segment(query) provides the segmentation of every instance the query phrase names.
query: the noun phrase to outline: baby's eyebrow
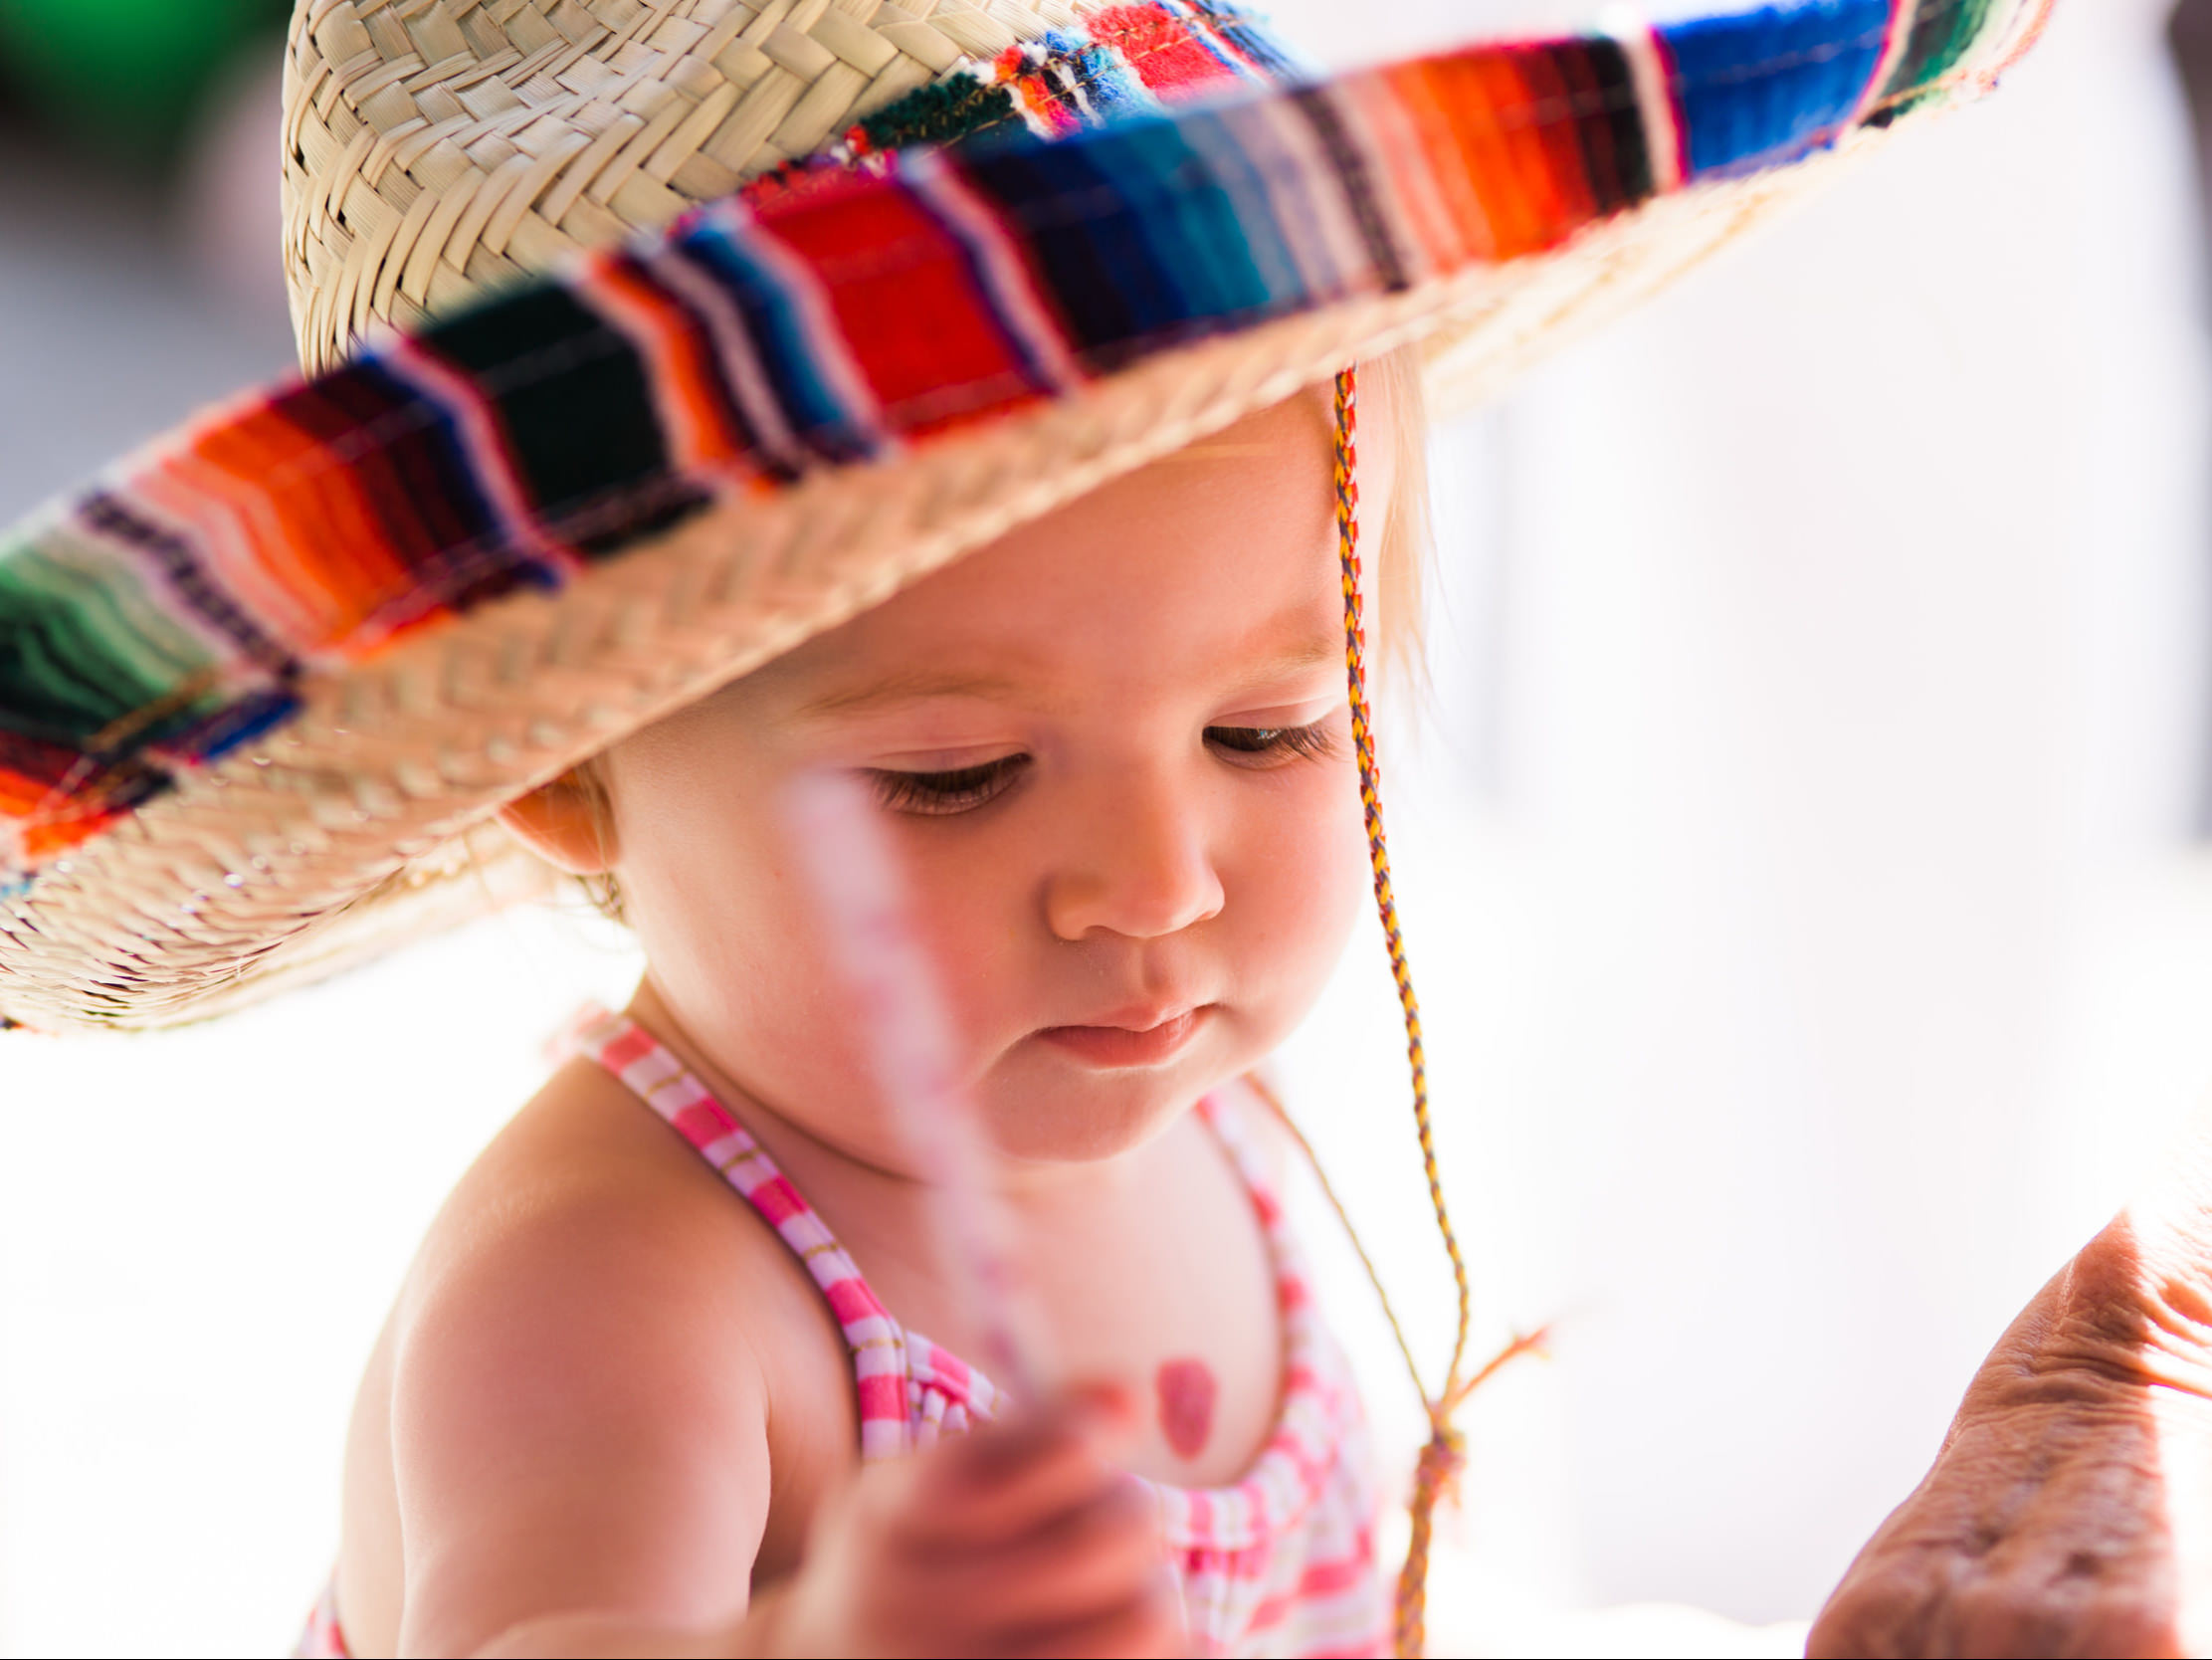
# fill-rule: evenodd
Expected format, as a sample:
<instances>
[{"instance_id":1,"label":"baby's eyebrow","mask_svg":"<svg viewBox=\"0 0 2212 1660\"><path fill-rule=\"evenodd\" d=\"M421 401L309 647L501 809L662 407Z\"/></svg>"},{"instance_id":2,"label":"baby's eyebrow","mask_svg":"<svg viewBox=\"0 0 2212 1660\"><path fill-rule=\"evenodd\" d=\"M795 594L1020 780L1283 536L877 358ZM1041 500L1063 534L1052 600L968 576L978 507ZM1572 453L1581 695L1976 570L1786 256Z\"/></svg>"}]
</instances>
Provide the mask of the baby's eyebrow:
<instances>
[{"instance_id":1,"label":"baby's eyebrow","mask_svg":"<svg viewBox=\"0 0 2212 1660\"><path fill-rule=\"evenodd\" d=\"M832 690L802 704L796 713L799 719L825 719L867 714L908 703L955 698L1005 703L1046 710L1066 702L1065 694L1049 694L1034 680L984 672L914 670ZM1288 648L1272 653L1239 677L1243 685L1256 687L1341 659L1344 647L1339 636L1307 636Z\"/></svg>"},{"instance_id":2,"label":"baby's eyebrow","mask_svg":"<svg viewBox=\"0 0 2212 1660\"><path fill-rule=\"evenodd\" d=\"M1269 668L1273 671L1294 671L1311 668L1341 660L1345 650L1344 639L1339 633L1307 637L1295 647L1280 654L1271 661Z\"/></svg>"},{"instance_id":3,"label":"baby's eyebrow","mask_svg":"<svg viewBox=\"0 0 2212 1660\"><path fill-rule=\"evenodd\" d=\"M831 691L803 705L797 713L805 719L866 713L897 704L942 698L965 698L992 701L1012 701L1024 697L1029 689L1009 677L981 674L919 672L890 676L878 681Z\"/></svg>"},{"instance_id":4,"label":"baby's eyebrow","mask_svg":"<svg viewBox=\"0 0 2212 1660\"><path fill-rule=\"evenodd\" d=\"M1324 636L1307 636L1294 645L1274 653L1255 665L1245 678L1249 684L1260 685L1329 664L1341 663L1345 648L1341 635L1331 634Z\"/></svg>"}]
</instances>

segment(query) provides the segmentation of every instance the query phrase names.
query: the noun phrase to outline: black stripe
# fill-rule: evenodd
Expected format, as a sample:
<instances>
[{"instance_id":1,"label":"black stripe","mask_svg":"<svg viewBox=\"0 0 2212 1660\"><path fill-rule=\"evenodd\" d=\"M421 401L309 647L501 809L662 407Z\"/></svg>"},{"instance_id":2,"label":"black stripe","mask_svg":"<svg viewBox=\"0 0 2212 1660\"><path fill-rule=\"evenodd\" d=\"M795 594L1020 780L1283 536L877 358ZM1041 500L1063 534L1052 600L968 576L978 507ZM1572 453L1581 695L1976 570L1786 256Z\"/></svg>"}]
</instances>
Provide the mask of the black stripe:
<instances>
[{"instance_id":1,"label":"black stripe","mask_svg":"<svg viewBox=\"0 0 2212 1660\"><path fill-rule=\"evenodd\" d=\"M1576 108L1575 126L1598 209L1607 215L1649 199L1656 191L1654 175L1630 61L1620 42L1595 36L1564 47L1562 68L1569 78Z\"/></svg>"},{"instance_id":2,"label":"black stripe","mask_svg":"<svg viewBox=\"0 0 2212 1660\"><path fill-rule=\"evenodd\" d=\"M601 510L610 501L666 482L671 466L647 370L631 342L571 294L557 287L543 286L508 293L424 331L421 345L471 378L477 391L498 409L515 465L538 517L556 535L564 521Z\"/></svg>"},{"instance_id":3,"label":"black stripe","mask_svg":"<svg viewBox=\"0 0 2212 1660\"><path fill-rule=\"evenodd\" d=\"M1360 234L1370 261L1388 292L1401 292L1411 286L1405 262L1381 213L1365 157L1352 142L1325 88L1304 87L1291 90L1290 98L1320 140Z\"/></svg>"}]
</instances>

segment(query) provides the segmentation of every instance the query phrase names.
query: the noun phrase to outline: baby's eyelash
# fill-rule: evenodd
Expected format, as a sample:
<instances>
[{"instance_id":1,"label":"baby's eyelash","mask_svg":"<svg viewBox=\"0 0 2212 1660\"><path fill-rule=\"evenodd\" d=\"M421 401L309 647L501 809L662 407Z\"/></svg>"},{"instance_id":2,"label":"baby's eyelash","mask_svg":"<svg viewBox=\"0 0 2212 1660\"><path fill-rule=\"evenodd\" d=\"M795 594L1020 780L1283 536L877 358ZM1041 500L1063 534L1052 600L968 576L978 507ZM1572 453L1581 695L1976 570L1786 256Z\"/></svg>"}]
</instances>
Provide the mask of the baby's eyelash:
<instances>
[{"instance_id":1,"label":"baby's eyelash","mask_svg":"<svg viewBox=\"0 0 2212 1660\"><path fill-rule=\"evenodd\" d=\"M882 804L889 810L920 816L949 816L981 808L1013 786L1034 761L1028 753L1016 753L970 767L929 771L870 769L868 774ZM1216 726L1204 729L1206 742L1238 766L1265 766L1335 753L1336 740L1327 721L1301 726L1267 727Z\"/></svg>"},{"instance_id":2,"label":"baby's eyelash","mask_svg":"<svg viewBox=\"0 0 2212 1660\"><path fill-rule=\"evenodd\" d=\"M974 810L1005 792L1031 764L1032 757L1022 752L970 767L935 771L905 771L871 768L870 775L882 804L891 810L923 816L943 816Z\"/></svg>"},{"instance_id":3,"label":"baby's eyelash","mask_svg":"<svg viewBox=\"0 0 2212 1660\"><path fill-rule=\"evenodd\" d=\"M1303 726L1277 727L1208 726L1203 733L1208 743L1244 764L1330 755L1335 750L1335 737L1326 720Z\"/></svg>"}]
</instances>

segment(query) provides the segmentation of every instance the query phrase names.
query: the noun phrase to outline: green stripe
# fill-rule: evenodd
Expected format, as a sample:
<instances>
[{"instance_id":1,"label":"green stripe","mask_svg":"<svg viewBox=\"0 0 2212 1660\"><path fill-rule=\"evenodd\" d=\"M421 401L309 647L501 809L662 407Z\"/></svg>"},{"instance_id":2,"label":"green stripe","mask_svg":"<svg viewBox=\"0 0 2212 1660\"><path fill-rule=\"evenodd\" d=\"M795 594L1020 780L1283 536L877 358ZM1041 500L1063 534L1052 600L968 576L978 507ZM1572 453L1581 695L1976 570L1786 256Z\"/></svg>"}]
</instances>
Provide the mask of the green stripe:
<instances>
[{"instance_id":1,"label":"green stripe","mask_svg":"<svg viewBox=\"0 0 2212 1660\"><path fill-rule=\"evenodd\" d=\"M11 728L50 740L83 744L104 728L157 705L174 705L177 715L201 714L219 705L216 657L207 644L163 614L142 586L142 573L92 544L76 541L57 526L32 545L0 552L0 706Z\"/></svg>"},{"instance_id":2,"label":"green stripe","mask_svg":"<svg viewBox=\"0 0 2212 1660\"><path fill-rule=\"evenodd\" d=\"M1925 91L1964 62L1990 31L1992 21L2011 12L2010 0L1919 0L1906 49L1884 90L1883 101L1901 112L1924 101Z\"/></svg>"}]
</instances>

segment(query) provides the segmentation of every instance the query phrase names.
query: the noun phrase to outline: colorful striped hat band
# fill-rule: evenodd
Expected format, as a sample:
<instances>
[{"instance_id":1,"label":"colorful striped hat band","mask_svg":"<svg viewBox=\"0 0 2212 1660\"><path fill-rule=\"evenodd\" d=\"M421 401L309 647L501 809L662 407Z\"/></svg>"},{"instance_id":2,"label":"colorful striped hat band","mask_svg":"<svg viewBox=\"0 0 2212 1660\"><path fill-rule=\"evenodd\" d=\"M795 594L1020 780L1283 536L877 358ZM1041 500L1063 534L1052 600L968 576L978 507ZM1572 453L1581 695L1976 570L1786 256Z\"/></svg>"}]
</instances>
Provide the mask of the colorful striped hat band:
<instances>
[{"instance_id":1,"label":"colorful striped hat band","mask_svg":"<svg viewBox=\"0 0 2212 1660\"><path fill-rule=\"evenodd\" d=\"M1465 48L1331 78L1305 78L1256 22L1216 0L1078 7L1052 0L304 0L294 27L286 130L289 263L303 356L316 372L214 410L0 537L0 1018L48 1029L161 1026L221 1012L542 886L547 878L485 826L500 805L1009 528L1380 351L1421 340L1433 399L1464 408L1571 329L1644 294L1891 128L1978 95L2034 39L2051 0L1816 0L1604 35Z\"/></svg>"}]
</instances>

